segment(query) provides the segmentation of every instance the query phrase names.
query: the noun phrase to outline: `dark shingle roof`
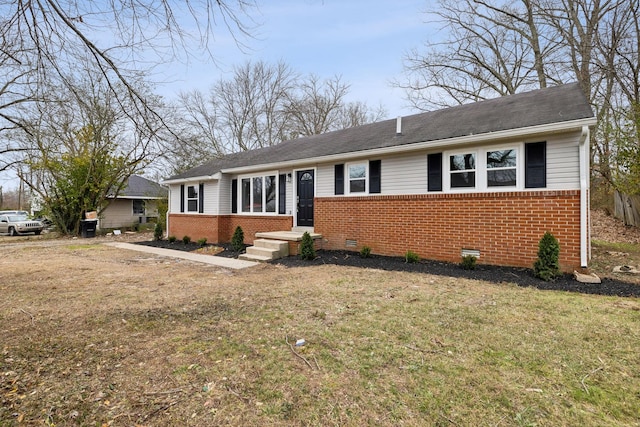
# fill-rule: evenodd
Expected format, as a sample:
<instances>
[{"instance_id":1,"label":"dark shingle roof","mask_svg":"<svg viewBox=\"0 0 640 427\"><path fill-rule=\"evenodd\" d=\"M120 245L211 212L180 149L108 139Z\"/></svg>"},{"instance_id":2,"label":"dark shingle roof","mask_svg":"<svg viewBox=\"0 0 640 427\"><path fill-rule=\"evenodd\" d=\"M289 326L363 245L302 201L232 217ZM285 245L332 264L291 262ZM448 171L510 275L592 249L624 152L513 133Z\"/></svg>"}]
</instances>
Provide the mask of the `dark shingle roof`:
<instances>
[{"instance_id":1,"label":"dark shingle roof","mask_svg":"<svg viewBox=\"0 0 640 427\"><path fill-rule=\"evenodd\" d=\"M125 198L142 198L163 197L167 197L167 189L161 186L160 184L137 175L133 175L128 178L127 186L119 193L118 197Z\"/></svg>"},{"instance_id":2,"label":"dark shingle roof","mask_svg":"<svg viewBox=\"0 0 640 427\"><path fill-rule=\"evenodd\" d=\"M439 110L402 117L402 135L396 135L396 119L388 120L332 132L286 141L274 146L250 151L231 154L219 159L214 160L169 178L173 180L212 175L224 169L305 159L382 148L461 137L576 120L592 118L593 113L587 99L577 83L573 83Z\"/></svg>"}]
</instances>

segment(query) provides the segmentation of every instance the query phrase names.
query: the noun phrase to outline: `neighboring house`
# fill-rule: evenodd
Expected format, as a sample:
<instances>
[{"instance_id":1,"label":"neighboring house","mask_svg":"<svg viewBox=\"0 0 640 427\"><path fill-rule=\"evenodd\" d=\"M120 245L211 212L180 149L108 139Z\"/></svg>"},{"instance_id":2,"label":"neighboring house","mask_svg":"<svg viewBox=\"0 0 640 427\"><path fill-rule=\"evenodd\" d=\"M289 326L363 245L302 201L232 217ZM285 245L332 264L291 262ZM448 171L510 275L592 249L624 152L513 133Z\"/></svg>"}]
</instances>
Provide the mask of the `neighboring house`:
<instances>
[{"instance_id":1,"label":"neighboring house","mask_svg":"<svg viewBox=\"0 0 640 427\"><path fill-rule=\"evenodd\" d=\"M476 254L480 263L531 267L537 256L538 242L546 231L552 232L561 243L560 263L564 270L586 265L590 257L589 228L589 134L596 121L588 101L577 84L569 84L385 121L285 142L272 147L229 155L194 168L165 180L169 190L168 234L180 237L188 234L193 240L205 237L211 242L229 242L236 226L243 226L246 243L252 243L256 233L302 228L321 234L321 248L356 250L368 245L376 255L404 255L409 249L423 258L459 262L465 253Z\"/></svg>"},{"instance_id":2,"label":"neighboring house","mask_svg":"<svg viewBox=\"0 0 640 427\"><path fill-rule=\"evenodd\" d=\"M127 181L127 185L110 203L100 214L99 224L99 228L106 229L126 227L130 227L136 224L141 224L157 221L159 215L158 210L158 202L167 198L167 189L163 187L159 184L137 175L131 175Z\"/></svg>"}]
</instances>

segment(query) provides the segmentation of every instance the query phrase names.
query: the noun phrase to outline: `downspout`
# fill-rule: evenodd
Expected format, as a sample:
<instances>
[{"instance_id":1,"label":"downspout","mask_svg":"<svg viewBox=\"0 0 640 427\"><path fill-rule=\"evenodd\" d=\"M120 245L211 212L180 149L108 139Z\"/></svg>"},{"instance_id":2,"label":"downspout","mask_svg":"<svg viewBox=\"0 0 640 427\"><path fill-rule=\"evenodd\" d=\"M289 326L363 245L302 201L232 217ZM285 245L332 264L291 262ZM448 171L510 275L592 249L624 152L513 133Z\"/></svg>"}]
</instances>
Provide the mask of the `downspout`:
<instances>
[{"instance_id":1,"label":"downspout","mask_svg":"<svg viewBox=\"0 0 640 427\"><path fill-rule=\"evenodd\" d=\"M589 164L589 155L590 147L588 142L590 133L588 126L583 126L579 142L580 183L580 239L581 267L586 268L590 257L591 247L590 243L589 210L589 187L590 183Z\"/></svg>"},{"instance_id":2,"label":"downspout","mask_svg":"<svg viewBox=\"0 0 640 427\"><path fill-rule=\"evenodd\" d=\"M166 236L164 236L168 238L169 234L169 219L171 211L171 202L172 198L171 193L171 185L168 185L168 196L166 216L165 220L166 224L165 223Z\"/></svg>"}]
</instances>

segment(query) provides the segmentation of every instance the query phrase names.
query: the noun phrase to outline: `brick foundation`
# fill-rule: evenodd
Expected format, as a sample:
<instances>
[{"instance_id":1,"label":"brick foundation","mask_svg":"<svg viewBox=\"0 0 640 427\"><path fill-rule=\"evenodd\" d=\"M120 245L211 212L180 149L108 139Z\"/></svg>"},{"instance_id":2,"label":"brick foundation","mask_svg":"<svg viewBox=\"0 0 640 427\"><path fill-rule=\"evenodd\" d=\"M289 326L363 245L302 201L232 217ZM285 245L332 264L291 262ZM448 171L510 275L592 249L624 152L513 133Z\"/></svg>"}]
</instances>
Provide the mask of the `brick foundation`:
<instances>
[{"instance_id":1,"label":"brick foundation","mask_svg":"<svg viewBox=\"0 0 640 427\"><path fill-rule=\"evenodd\" d=\"M560 242L560 265L565 272L580 266L580 190L522 192L385 196L343 197L315 198L315 231L323 235L323 248L360 250L363 246L371 246L373 254L390 255L403 255L409 249L426 259L460 262L462 249L474 249L480 251L479 263L512 266L532 267L537 255L539 240L546 231L551 231ZM357 248L345 248L346 239L357 241Z\"/></svg>"},{"instance_id":2,"label":"brick foundation","mask_svg":"<svg viewBox=\"0 0 640 427\"><path fill-rule=\"evenodd\" d=\"M179 239L186 235L190 236L193 241L206 237L209 243L226 243L230 242L235 230L238 225L242 227L245 239L245 243L252 244L257 232L264 232L290 230L293 225L293 218L290 216L260 216L224 215L220 216L197 214L170 214L168 235L176 236Z\"/></svg>"}]
</instances>

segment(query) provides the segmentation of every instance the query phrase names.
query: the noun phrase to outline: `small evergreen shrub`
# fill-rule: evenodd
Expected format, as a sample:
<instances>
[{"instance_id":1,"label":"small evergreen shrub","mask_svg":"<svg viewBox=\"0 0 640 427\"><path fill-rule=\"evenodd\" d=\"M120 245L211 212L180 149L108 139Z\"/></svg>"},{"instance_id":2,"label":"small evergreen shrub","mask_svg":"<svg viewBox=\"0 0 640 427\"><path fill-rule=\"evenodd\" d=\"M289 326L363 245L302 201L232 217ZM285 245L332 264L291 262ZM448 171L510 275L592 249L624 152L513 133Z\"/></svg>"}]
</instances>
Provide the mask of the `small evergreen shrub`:
<instances>
[{"instance_id":1,"label":"small evergreen shrub","mask_svg":"<svg viewBox=\"0 0 640 427\"><path fill-rule=\"evenodd\" d=\"M360 254L361 258L369 258L371 255L371 248L367 246L363 246L360 251Z\"/></svg>"},{"instance_id":2,"label":"small evergreen shrub","mask_svg":"<svg viewBox=\"0 0 640 427\"><path fill-rule=\"evenodd\" d=\"M200 239L197 242L198 246L201 248L205 246L207 242L207 238L205 237Z\"/></svg>"},{"instance_id":3,"label":"small evergreen shrub","mask_svg":"<svg viewBox=\"0 0 640 427\"><path fill-rule=\"evenodd\" d=\"M301 245L300 254L301 259L306 260L311 260L315 259L316 255L313 240L308 232L305 232L302 237Z\"/></svg>"},{"instance_id":4,"label":"small evergreen shrub","mask_svg":"<svg viewBox=\"0 0 640 427\"><path fill-rule=\"evenodd\" d=\"M420 259L418 254L410 250L408 250L405 254L405 262L408 263L415 263L419 262Z\"/></svg>"},{"instance_id":5,"label":"small evergreen shrub","mask_svg":"<svg viewBox=\"0 0 640 427\"><path fill-rule=\"evenodd\" d=\"M156 224L154 230L154 238L157 242L158 241L162 240L163 235L163 231L162 226L159 222L157 223Z\"/></svg>"},{"instance_id":6,"label":"small evergreen shrub","mask_svg":"<svg viewBox=\"0 0 640 427\"><path fill-rule=\"evenodd\" d=\"M541 239L539 243L538 257L534 264L534 275L539 278L545 281L550 281L559 276L560 275L559 262L559 256L560 248L558 240L550 232L546 232Z\"/></svg>"},{"instance_id":7,"label":"small evergreen shrub","mask_svg":"<svg viewBox=\"0 0 640 427\"><path fill-rule=\"evenodd\" d=\"M176 236L172 235L170 236L168 236L168 241L169 243L173 243L177 240Z\"/></svg>"},{"instance_id":8,"label":"small evergreen shrub","mask_svg":"<svg viewBox=\"0 0 640 427\"><path fill-rule=\"evenodd\" d=\"M189 244L191 241L191 240L190 236L186 235L184 236L183 236L182 240L185 245Z\"/></svg>"},{"instance_id":9,"label":"small evergreen shrub","mask_svg":"<svg viewBox=\"0 0 640 427\"><path fill-rule=\"evenodd\" d=\"M472 255L464 255L466 256L462 256L461 264L460 265L463 269L468 270L475 270L477 261L476 257Z\"/></svg>"},{"instance_id":10,"label":"small evergreen shrub","mask_svg":"<svg viewBox=\"0 0 640 427\"><path fill-rule=\"evenodd\" d=\"M235 252L240 252L243 248L244 250L244 233L241 227L237 226L232 237L231 244L232 247Z\"/></svg>"}]
</instances>

